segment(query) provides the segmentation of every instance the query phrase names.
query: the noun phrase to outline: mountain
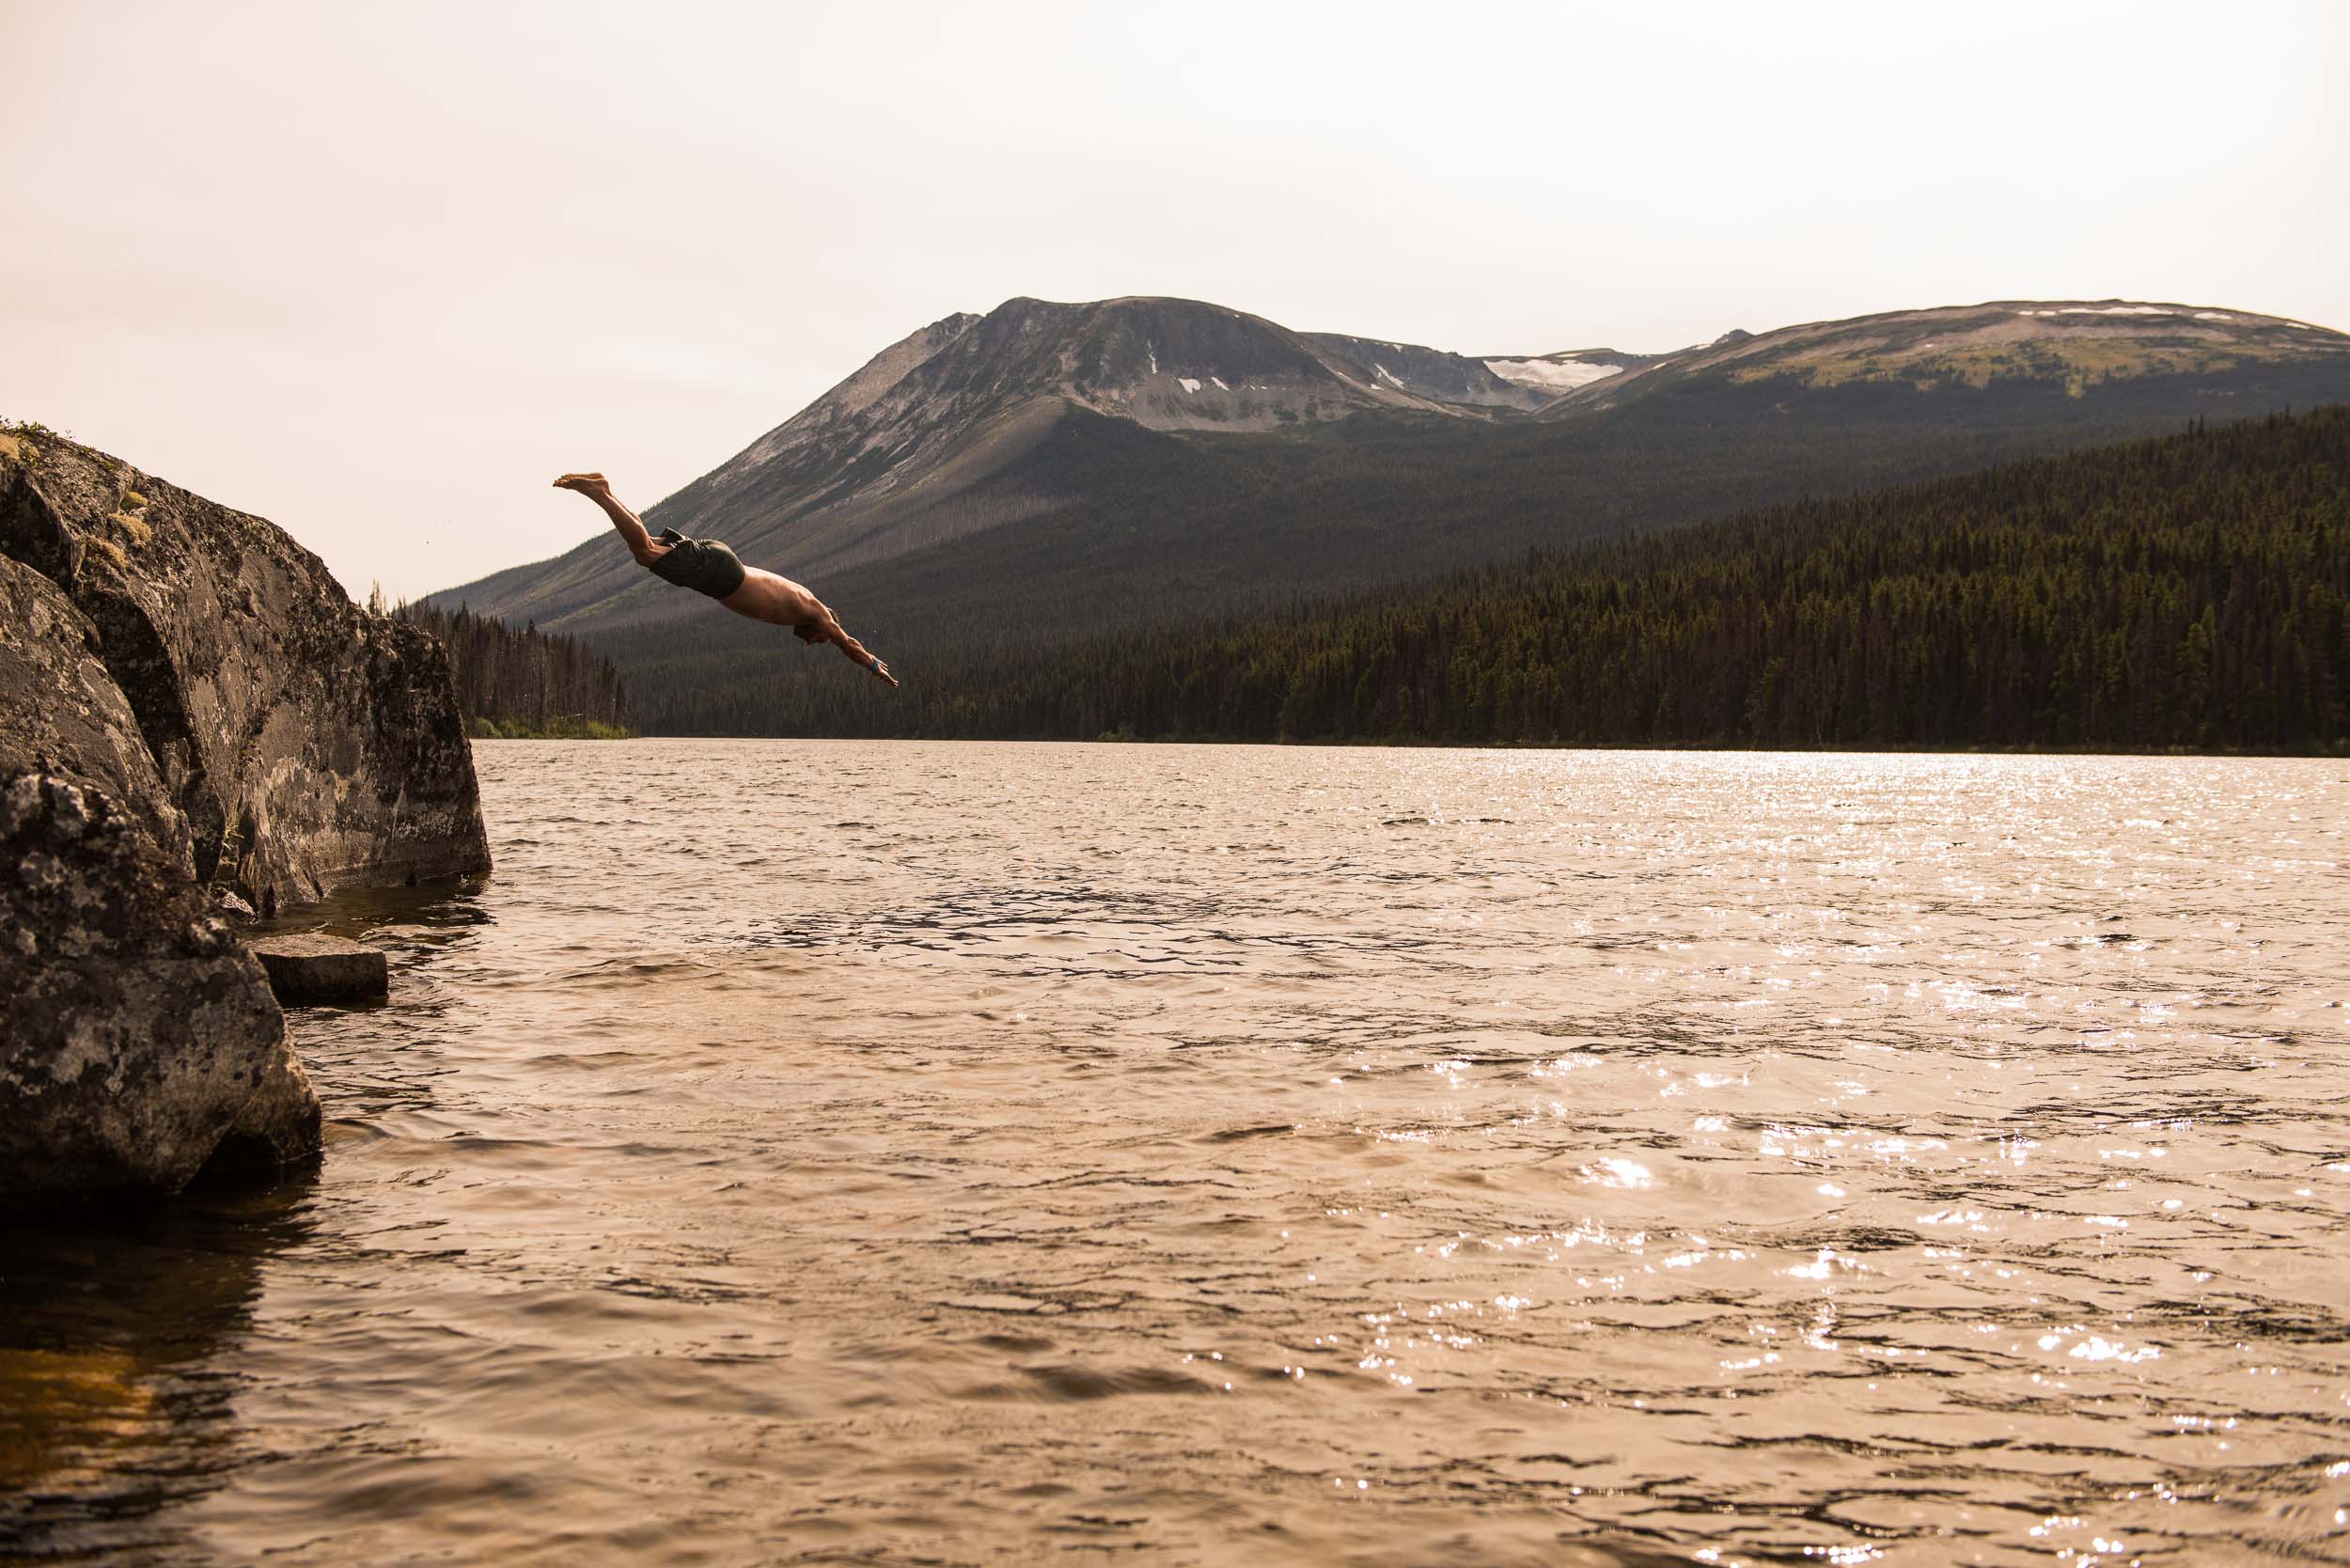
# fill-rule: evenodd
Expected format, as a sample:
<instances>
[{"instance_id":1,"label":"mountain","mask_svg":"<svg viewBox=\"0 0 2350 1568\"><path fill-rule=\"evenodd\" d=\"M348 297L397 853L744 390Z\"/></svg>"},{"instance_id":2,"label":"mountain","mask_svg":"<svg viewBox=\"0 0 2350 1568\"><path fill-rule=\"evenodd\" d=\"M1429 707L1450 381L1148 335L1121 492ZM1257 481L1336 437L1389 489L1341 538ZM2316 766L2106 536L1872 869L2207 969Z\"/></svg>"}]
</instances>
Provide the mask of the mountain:
<instances>
[{"instance_id":1,"label":"mountain","mask_svg":"<svg viewBox=\"0 0 2350 1568\"><path fill-rule=\"evenodd\" d=\"M1128 298L1072 306L1021 298L984 315L951 315L895 343L796 416L646 514L655 526L726 539L749 559L788 556L797 572L817 575L1048 511L1066 498L1065 483L1048 467L1026 463L1071 413L1084 412L1156 431L1270 432L1375 412L1472 418L1538 409L1552 400L1498 377L1477 362L1429 349L1325 335L1304 335L1223 306L1179 299ZM652 608L631 562L594 547L433 597L508 619L557 622L591 610L631 615Z\"/></svg>"},{"instance_id":2,"label":"mountain","mask_svg":"<svg viewBox=\"0 0 2350 1568\"><path fill-rule=\"evenodd\" d=\"M1622 373L1574 387L1543 411L1552 419L1571 419L1663 396L1758 386L1780 393L1846 388L1899 393L1988 387L1992 383L2060 384L2076 400L2115 383L2153 377L2209 378L2341 355L2350 339L2314 324L2236 310L2107 300L2045 302L2004 301L1971 306L1904 311L1794 326L1758 335L1736 332L1707 345L1625 365Z\"/></svg>"},{"instance_id":3,"label":"mountain","mask_svg":"<svg viewBox=\"0 0 2350 1568\"><path fill-rule=\"evenodd\" d=\"M1386 583L1762 506L1935 478L2034 456L2350 398L2350 336L2237 310L2118 302L2003 302L1812 323L1648 356L1602 349L1469 356L1372 338L1302 333L1219 306L1163 298L1063 305L1018 298L983 316L950 316L895 344L796 416L645 514L654 527L727 540L746 560L810 581L893 664L960 657L974 640L1051 641L1138 621L1175 620ZM619 661L648 728L739 727L736 708L758 698L709 688L751 657L768 682L852 677L775 663L773 631L721 616L642 572L601 528L567 555L432 595L432 603L576 635Z\"/></svg>"}]
</instances>

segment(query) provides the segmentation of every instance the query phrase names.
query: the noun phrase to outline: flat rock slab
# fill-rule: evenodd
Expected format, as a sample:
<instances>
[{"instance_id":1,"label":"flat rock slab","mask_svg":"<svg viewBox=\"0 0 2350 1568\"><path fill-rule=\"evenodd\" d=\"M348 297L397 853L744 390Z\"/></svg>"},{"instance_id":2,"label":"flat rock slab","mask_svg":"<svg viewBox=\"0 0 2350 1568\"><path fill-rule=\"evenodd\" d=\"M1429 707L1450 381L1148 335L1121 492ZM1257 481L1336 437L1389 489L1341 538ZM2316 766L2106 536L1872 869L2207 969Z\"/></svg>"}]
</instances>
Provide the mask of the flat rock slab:
<instances>
[{"instance_id":1,"label":"flat rock slab","mask_svg":"<svg viewBox=\"0 0 2350 1568\"><path fill-rule=\"evenodd\" d=\"M272 990L281 1003L384 1000L388 989L388 964L384 951L346 939L318 933L263 936L248 943L263 965Z\"/></svg>"}]
</instances>

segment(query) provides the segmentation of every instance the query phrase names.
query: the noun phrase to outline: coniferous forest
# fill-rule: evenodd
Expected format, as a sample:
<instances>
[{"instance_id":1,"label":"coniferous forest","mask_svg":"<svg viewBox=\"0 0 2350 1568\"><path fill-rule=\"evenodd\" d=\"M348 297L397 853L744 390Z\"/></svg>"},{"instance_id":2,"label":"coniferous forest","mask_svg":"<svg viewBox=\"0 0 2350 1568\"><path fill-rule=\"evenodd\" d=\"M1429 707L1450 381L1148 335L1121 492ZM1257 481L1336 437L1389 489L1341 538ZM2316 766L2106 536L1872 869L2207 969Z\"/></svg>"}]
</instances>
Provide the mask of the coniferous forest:
<instances>
[{"instance_id":1,"label":"coniferous forest","mask_svg":"<svg viewBox=\"0 0 2350 1568\"><path fill-rule=\"evenodd\" d=\"M897 666L907 684L898 693L787 661L720 710L661 702L648 727L672 732L1026 738L1118 736L1486 744L2338 749L2350 733L2350 409L2329 408L2015 464L1969 476L1780 507L1640 538L1528 556L1521 562L1337 601L1040 641L1007 635Z\"/></svg>"},{"instance_id":2,"label":"coniferous forest","mask_svg":"<svg viewBox=\"0 0 2350 1568\"><path fill-rule=\"evenodd\" d=\"M567 635L540 633L534 625L517 629L494 618L476 615L462 607L452 613L422 603L402 603L390 613L436 635L450 652L460 710L474 737L604 738L627 734L631 721L625 688L612 662Z\"/></svg>"}]
</instances>

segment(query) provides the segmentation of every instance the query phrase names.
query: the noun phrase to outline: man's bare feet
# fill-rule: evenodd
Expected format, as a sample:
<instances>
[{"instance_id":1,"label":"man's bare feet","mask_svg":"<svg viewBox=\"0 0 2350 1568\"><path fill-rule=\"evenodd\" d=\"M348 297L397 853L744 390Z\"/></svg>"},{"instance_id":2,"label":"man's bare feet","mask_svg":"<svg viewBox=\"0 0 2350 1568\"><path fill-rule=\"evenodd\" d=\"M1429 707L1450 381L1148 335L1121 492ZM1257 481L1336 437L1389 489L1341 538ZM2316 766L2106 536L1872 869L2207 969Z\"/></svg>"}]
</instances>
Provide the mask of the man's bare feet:
<instances>
[{"instance_id":1,"label":"man's bare feet","mask_svg":"<svg viewBox=\"0 0 2350 1568\"><path fill-rule=\"evenodd\" d=\"M560 477L553 482L555 488L571 490L588 494L608 492L608 484L602 473L569 473Z\"/></svg>"}]
</instances>

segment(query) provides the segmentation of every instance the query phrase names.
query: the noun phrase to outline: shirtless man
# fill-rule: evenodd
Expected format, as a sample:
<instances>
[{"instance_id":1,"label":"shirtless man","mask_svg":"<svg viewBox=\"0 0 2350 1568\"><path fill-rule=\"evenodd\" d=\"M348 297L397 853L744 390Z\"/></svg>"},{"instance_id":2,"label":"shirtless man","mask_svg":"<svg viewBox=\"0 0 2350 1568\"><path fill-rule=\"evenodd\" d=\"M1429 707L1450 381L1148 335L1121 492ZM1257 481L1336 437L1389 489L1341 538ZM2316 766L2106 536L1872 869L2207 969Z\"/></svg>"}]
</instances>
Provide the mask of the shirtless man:
<instances>
[{"instance_id":1,"label":"shirtless man","mask_svg":"<svg viewBox=\"0 0 2350 1568\"><path fill-rule=\"evenodd\" d=\"M807 644L834 643L848 657L896 688L900 683L884 663L843 629L833 612L802 585L770 572L744 567L729 548L719 541L690 539L667 529L657 539L650 536L640 518L615 498L603 475L566 474L554 482L555 487L574 491L596 502L607 513L636 562L665 580L706 594L739 615L786 627Z\"/></svg>"}]
</instances>

